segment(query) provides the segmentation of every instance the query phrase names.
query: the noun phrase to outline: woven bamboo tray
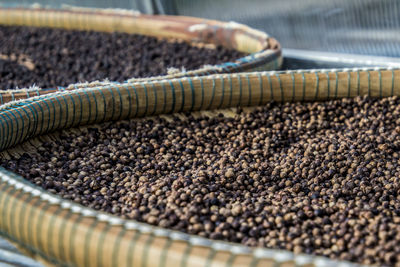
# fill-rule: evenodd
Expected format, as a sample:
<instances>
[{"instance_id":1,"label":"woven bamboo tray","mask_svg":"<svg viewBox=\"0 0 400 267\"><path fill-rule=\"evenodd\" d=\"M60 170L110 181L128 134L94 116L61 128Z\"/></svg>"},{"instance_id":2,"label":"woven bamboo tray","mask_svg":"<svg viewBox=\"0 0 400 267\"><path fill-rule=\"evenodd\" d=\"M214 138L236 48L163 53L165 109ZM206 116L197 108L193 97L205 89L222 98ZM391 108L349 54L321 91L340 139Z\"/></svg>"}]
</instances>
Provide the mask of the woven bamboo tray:
<instances>
[{"instance_id":1,"label":"woven bamboo tray","mask_svg":"<svg viewBox=\"0 0 400 267\"><path fill-rule=\"evenodd\" d=\"M230 74L218 74L201 77L188 77L83 88L40 96L13 102L0 106L0 151L7 152L17 145L24 150L31 146L30 140L41 135L60 129L64 129L114 120L180 112L222 109L231 107L263 105L269 101L316 101L362 95L377 97L400 95L400 69L346 69L334 70L283 72L261 72ZM30 183L16 174L0 169L0 233L31 251L58 265L81 266L272 266L355 266L346 262L336 262L325 258L306 255L296 255L288 251L259 248L250 248L242 245L212 240L156 227L130 220L126 220L88 208L60 198Z\"/></svg>"},{"instance_id":2,"label":"woven bamboo tray","mask_svg":"<svg viewBox=\"0 0 400 267\"><path fill-rule=\"evenodd\" d=\"M135 80L140 81L179 77L199 76L218 73L229 73L241 71L272 70L280 68L282 61L280 44L275 39L270 37L265 33L237 23L232 22L228 23L191 17L144 15L134 11L120 10L73 8L67 8L56 10L37 7L35 8L0 8L0 25L11 25L45 27L81 30L88 30L108 32L116 31L134 34L139 34L174 40L182 40L197 45L221 45L227 48L234 49L249 54L248 56L229 62L214 66L205 66L199 69L185 72L180 72L169 75ZM0 90L0 104L19 99L65 90L65 88L41 88L15 90ZM75 89L79 87L99 86L109 84L105 82L95 82L90 84L75 84L68 87L68 89Z\"/></svg>"}]
</instances>

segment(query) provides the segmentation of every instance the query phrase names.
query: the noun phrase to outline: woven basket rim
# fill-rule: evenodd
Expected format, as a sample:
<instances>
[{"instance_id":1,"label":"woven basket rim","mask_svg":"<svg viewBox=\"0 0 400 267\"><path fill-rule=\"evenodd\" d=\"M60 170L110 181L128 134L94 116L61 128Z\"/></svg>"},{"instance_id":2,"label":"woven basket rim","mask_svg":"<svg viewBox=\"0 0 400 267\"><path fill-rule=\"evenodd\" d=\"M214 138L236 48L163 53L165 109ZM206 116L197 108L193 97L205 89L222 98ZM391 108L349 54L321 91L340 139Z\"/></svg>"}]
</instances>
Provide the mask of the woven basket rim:
<instances>
[{"instance_id":1,"label":"woven basket rim","mask_svg":"<svg viewBox=\"0 0 400 267\"><path fill-rule=\"evenodd\" d=\"M298 265L313 264L320 266L358 266L358 264L341 261L337 261L322 257L304 254L297 255L289 251L263 248L253 248L238 244L222 241L218 241L187 234L174 230L167 229L131 220L125 219L89 208L83 206L68 200L64 200L60 196L50 193L26 180L19 175L0 168L0 180L2 183L20 190L49 204L59 205L63 210L89 218L94 218L98 221L103 222L111 226L120 226L125 229L136 230L144 234L149 234L160 237L165 237L171 240L186 242L194 246L200 246L209 247L217 251L225 251L237 255L248 255L255 259L273 259L277 262L293 262ZM208 80L224 78L233 78L254 76L273 77L283 76L288 77L296 75L301 76L307 75L316 77L323 76L342 76L350 78L350 74L356 77L358 72L358 79L360 82L360 73L364 74L364 78L368 76L368 84L371 76L369 72L374 73L374 95L379 96L379 87L381 91L384 81L386 90L395 84L394 73L399 74L400 69L394 68L355 68L353 69L308 70L286 71L258 72L234 74L218 74L205 77L192 77L193 80L197 79ZM0 114L6 111L11 111L15 108L22 107L26 104L35 103L50 98L55 98L65 96L70 96L81 91L83 89L75 89L77 90L54 93L44 96L40 96L27 100L20 100L6 105L0 106ZM173 82L186 81L190 78L175 78L155 82ZM99 87L87 88L86 92L101 90L105 91L109 89L107 86ZM347 82L342 82L343 89L347 89ZM310 88L310 94L313 94L314 88ZM146 81L149 85L155 81ZM396 81L399 81L400 76L396 76ZM381 73L385 71L385 76ZM383 82L382 77L386 77Z\"/></svg>"},{"instance_id":2,"label":"woven basket rim","mask_svg":"<svg viewBox=\"0 0 400 267\"><path fill-rule=\"evenodd\" d=\"M63 27L56 27L48 22L44 22L37 19L38 23L44 23L44 26L30 25L33 22L22 20L18 17L25 12L33 13L37 16L43 13L48 16L54 14L62 14L67 13L73 15L75 20L78 20L79 15L96 16L103 16L119 18L124 18L145 21L137 27L140 29L141 25L154 21L155 23L165 23L163 27L178 38L184 40L189 37L191 43L212 43L213 40L218 44L231 49L238 50L235 46L239 46L242 41L234 40L233 46L229 47L230 45L225 38L233 38L237 35L243 36L258 43L262 46L256 51L245 56L234 60L215 65L207 66L206 61L203 66L197 69L168 75L164 75L147 78L130 78L126 82L154 80L179 77L205 75L213 73L232 72L230 71L244 70L274 61L277 62L273 68L277 69L281 66L282 57L281 46L278 41L264 32L236 22L225 22L186 16L156 15L151 15L141 14L134 11L120 9L101 9L74 7L69 6L58 9L42 7L35 4L30 7L4 7L0 6L0 12L7 12L16 16L9 21L6 19L0 20L0 25L30 26L43 27L50 27L68 29L64 24ZM10 93L11 89L13 94L41 90L50 90L54 91L65 87L49 88L34 88L8 89L0 89L0 93ZM158 36L153 33L144 32L139 34L151 36ZM67 88L80 86L80 83L74 83L67 86ZM175 23L178 25L171 29L167 24ZM215 33L215 35L209 40L208 34ZM158 26L149 25L156 31ZM102 81L90 81L97 83L105 83ZM182 35L187 36L182 39ZM169 38L165 36L161 38Z\"/></svg>"}]
</instances>

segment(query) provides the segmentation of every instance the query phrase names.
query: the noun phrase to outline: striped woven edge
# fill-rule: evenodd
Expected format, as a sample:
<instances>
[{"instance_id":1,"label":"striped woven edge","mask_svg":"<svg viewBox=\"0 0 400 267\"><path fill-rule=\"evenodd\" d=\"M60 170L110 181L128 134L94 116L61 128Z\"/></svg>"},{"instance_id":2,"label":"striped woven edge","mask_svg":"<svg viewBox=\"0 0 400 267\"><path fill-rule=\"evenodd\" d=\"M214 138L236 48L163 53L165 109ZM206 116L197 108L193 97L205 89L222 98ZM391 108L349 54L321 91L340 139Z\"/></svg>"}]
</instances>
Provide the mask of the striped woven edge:
<instances>
[{"instance_id":1,"label":"striped woven edge","mask_svg":"<svg viewBox=\"0 0 400 267\"><path fill-rule=\"evenodd\" d=\"M297 71L293 72L262 72L231 74L219 74L202 77L188 77L175 79L118 84L60 92L6 104L0 107L0 150L4 150L35 136L56 130L107 121L186 111L208 110L232 107L262 105L272 100L279 101L316 101L361 95L376 97L400 95L400 69L343 69L341 70ZM72 266L287 266L354 266L346 262L337 262L324 258L305 255L296 255L284 250L273 250L261 248L251 248L238 244L216 241L156 227L130 220L126 220L84 207L51 194L32 184L15 174L0 168L0 233L59 265Z\"/></svg>"},{"instance_id":2,"label":"striped woven edge","mask_svg":"<svg viewBox=\"0 0 400 267\"><path fill-rule=\"evenodd\" d=\"M253 249L245 246L219 241L215 241L199 237L123 219L86 208L51 194L40 188L32 185L22 178L1 168L0 173L0 202L1 206L0 233L14 241L21 243L28 249L54 264L62 266L213 266L340 266L345 267L360 266L352 263L332 261L326 258L306 255L295 255L289 251L258 248Z\"/></svg>"},{"instance_id":3,"label":"striped woven edge","mask_svg":"<svg viewBox=\"0 0 400 267\"><path fill-rule=\"evenodd\" d=\"M110 84L103 86L64 91L30 98L24 101L16 101L0 106L0 150L8 148L34 136L61 129L113 120L161 114L202 110L221 109L230 107L263 105L269 101L314 101L362 95L381 97L399 94L399 69L346 69L334 71L261 72L230 74L219 74L201 77L189 77L152 81L117 84Z\"/></svg>"},{"instance_id":4,"label":"striped woven edge","mask_svg":"<svg viewBox=\"0 0 400 267\"><path fill-rule=\"evenodd\" d=\"M234 61L212 66L205 66L199 69L185 72L180 72L165 76L128 80L128 82L139 81L159 80L169 78L199 76L220 73L231 73L235 72L279 69L282 64L281 48L279 43L264 32L256 30L244 25L232 22L222 22L191 17L175 16L142 15L136 12L125 10L92 9L78 8L56 9L34 8L8 8L0 7L0 25L11 25L45 27L112 32L115 31L153 36L163 38L169 38L182 40L193 43L221 45L225 47L250 54ZM4 90L0 90L0 104L14 100L28 98L33 94L38 95L65 89L63 88L49 88L45 89L35 88L34 89ZM72 84L66 88L70 89L83 88L109 84L111 82L92 82L94 83Z\"/></svg>"}]
</instances>

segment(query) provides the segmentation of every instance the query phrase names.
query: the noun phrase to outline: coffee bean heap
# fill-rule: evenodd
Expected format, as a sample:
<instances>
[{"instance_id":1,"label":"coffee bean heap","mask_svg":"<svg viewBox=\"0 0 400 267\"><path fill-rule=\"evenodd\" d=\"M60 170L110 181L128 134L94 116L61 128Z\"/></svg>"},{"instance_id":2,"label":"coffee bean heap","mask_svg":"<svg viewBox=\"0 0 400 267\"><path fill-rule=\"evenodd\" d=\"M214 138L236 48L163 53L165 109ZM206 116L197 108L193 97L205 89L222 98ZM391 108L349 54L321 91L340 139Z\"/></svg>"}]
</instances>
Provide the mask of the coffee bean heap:
<instances>
[{"instance_id":1,"label":"coffee bean heap","mask_svg":"<svg viewBox=\"0 0 400 267\"><path fill-rule=\"evenodd\" d=\"M96 127L88 127L83 133L61 132L57 141L44 143L34 151L1 162L2 166L20 174L35 184L63 197L92 208L155 225L205 237L241 243L245 245L283 249L361 263L392 266L400 261L400 98L395 97L379 99L359 98L313 103L271 103L259 108L237 112L229 117L226 112L213 117L189 115L173 116L171 120L161 117L106 123Z\"/></svg>"},{"instance_id":2,"label":"coffee bean heap","mask_svg":"<svg viewBox=\"0 0 400 267\"><path fill-rule=\"evenodd\" d=\"M215 49L198 47L182 42L171 42L141 35L135 35L123 33L111 33L44 28L9 26L0 26L0 89L4 89L28 87L34 84L40 87L47 88L59 86L66 86L72 83L107 79L122 82L133 77L148 77L166 74L169 67L182 68L189 70L197 69L204 65L213 65L234 60L244 56L244 53L219 47ZM26 68L19 58L27 58L34 64L32 69Z\"/></svg>"}]
</instances>

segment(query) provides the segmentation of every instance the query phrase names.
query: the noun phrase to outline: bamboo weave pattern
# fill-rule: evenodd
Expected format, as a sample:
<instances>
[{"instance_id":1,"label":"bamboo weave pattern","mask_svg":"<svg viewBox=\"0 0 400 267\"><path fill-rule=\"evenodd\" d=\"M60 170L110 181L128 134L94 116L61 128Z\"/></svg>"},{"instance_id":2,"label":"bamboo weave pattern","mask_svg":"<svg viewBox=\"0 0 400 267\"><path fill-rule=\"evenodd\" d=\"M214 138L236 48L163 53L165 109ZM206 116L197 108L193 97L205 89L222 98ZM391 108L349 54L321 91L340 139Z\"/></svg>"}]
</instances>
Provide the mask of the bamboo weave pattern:
<instances>
[{"instance_id":1,"label":"bamboo weave pattern","mask_svg":"<svg viewBox=\"0 0 400 267\"><path fill-rule=\"evenodd\" d=\"M0 107L0 149L4 150L32 137L59 129L113 120L167 113L226 108L230 107L262 105L269 101L316 101L361 95L369 95L373 97L382 97L400 94L400 69L356 69L352 70L277 72L262 72L231 74L219 74L202 77L190 77L102 86L55 93L7 104ZM15 174L0 170L0 229L1 233L18 242L24 244L33 251L60 264L79 266L256 266L337 266L338 263L324 258L302 255L295 255L287 251L249 248L241 245L215 241L155 227L101 213L64 200L32 185ZM353 266L349 263L341 263L341 266Z\"/></svg>"}]
</instances>

